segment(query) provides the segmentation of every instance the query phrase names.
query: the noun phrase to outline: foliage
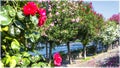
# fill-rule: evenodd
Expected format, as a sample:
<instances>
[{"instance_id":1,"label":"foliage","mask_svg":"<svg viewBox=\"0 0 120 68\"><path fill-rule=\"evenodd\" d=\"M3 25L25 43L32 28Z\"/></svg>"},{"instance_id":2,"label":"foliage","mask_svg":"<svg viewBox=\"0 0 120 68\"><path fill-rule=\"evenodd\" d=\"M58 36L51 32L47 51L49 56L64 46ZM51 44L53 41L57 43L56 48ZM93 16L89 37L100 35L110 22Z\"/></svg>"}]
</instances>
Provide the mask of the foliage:
<instances>
[{"instance_id":1,"label":"foliage","mask_svg":"<svg viewBox=\"0 0 120 68\"><path fill-rule=\"evenodd\" d=\"M0 30L2 35L2 39L1 43L2 47L2 63L3 63L5 67L10 67L12 68L17 66L24 67L31 66L31 64L38 63L39 66L48 65L46 63L45 65L42 59L44 58L40 57L40 55L36 56L33 56L28 53L28 51L32 51L39 40L41 32L41 31L40 27L37 26L38 22L38 16L37 14L33 16L31 15L26 16L22 11L22 7L24 6L27 1L24 1L24 3L19 1L2 1L2 3L0 15L1 21L0 26L1 24L1 30ZM41 64L42 62L42 65Z\"/></svg>"},{"instance_id":2,"label":"foliage","mask_svg":"<svg viewBox=\"0 0 120 68\"><path fill-rule=\"evenodd\" d=\"M68 41L74 37L77 32L75 28L74 28L77 24L77 22L75 22L75 23L71 21L75 16L77 19L76 15L77 14L78 13L72 11L71 11L70 7L71 8L73 9L72 5L73 4L67 1L59 1L61 2L50 2L48 6L49 7L48 10L48 18L45 25L44 29L45 29L43 33L43 38L48 41L53 41L57 44L64 43ZM73 17L71 14L72 12L73 12L73 13L74 15ZM55 4L57 3L57 5ZM75 13L76 13L75 15L74 13Z\"/></svg>"},{"instance_id":3,"label":"foliage","mask_svg":"<svg viewBox=\"0 0 120 68\"><path fill-rule=\"evenodd\" d=\"M79 25L78 33L78 37L82 40L80 41L84 44L83 45L89 44L87 43L94 39L94 36L95 38L98 34L103 22L103 16L102 18L101 14L94 14L94 12L92 8L89 8L89 4L88 3L84 3L84 5L87 5L83 8L85 9L78 12L80 13L81 11L81 14L84 14L80 16L82 16L82 20Z\"/></svg>"},{"instance_id":4,"label":"foliage","mask_svg":"<svg viewBox=\"0 0 120 68\"><path fill-rule=\"evenodd\" d=\"M85 59L86 55L86 45L93 40L94 40L94 38L99 36L99 34L101 27L103 24L103 18L101 14L95 12L92 7L92 3L82 2L82 4L78 4L79 6L83 6L82 7L78 7L79 11L77 12L80 13L79 15L82 20L81 20L78 25L78 29L77 32L78 30L77 38L80 39L84 47L83 48L83 54L82 54Z\"/></svg>"},{"instance_id":5,"label":"foliage","mask_svg":"<svg viewBox=\"0 0 120 68\"><path fill-rule=\"evenodd\" d=\"M105 45L109 45L110 44L115 40L116 40L117 37L120 37L119 32L119 25L118 25L114 22L109 21L107 22L106 22L105 26L100 35L100 37L101 37L104 44Z\"/></svg>"}]
</instances>

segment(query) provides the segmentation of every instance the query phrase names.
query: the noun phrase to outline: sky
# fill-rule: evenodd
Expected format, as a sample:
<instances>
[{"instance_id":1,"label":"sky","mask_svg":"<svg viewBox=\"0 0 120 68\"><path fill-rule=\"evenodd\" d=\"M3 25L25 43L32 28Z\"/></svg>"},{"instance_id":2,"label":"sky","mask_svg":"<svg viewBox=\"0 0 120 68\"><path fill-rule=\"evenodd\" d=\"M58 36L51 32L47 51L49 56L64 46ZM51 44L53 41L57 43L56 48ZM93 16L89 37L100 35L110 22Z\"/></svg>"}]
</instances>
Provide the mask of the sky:
<instances>
[{"instance_id":1,"label":"sky","mask_svg":"<svg viewBox=\"0 0 120 68\"><path fill-rule=\"evenodd\" d=\"M92 2L92 3L94 9L97 13L101 13L105 19L106 20L112 16L113 14L117 14L120 13L120 8L119 10L120 6L120 1L118 0L86 0L86 1L90 2L88 1Z\"/></svg>"}]
</instances>

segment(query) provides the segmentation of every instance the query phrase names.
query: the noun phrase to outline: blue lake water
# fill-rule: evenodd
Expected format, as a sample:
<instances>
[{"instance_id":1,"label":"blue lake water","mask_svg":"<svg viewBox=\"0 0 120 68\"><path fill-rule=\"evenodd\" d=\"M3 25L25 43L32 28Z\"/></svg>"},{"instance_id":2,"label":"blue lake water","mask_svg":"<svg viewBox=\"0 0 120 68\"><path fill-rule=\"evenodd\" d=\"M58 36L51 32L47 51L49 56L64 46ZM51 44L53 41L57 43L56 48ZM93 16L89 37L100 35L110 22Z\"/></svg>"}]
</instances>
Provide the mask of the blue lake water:
<instances>
[{"instance_id":1,"label":"blue lake water","mask_svg":"<svg viewBox=\"0 0 120 68\"><path fill-rule=\"evenodd\" d=\"M41 43L40 43L36 46L41 47L45 47L43 49L35 50L35 52L28 52L32 55L44 55L42 56L46 57L46 45ZM61 51L65 53L66 54L68 50L67 49L67 45L66 44L62 44L59 46L57 46L52 49L52 54L54 54L56 52L61 52ZM83 49L83 46L81 42L71 42L70 45L70 51L78 50L79 49ZM102 43L100 43L100 40L97 44L97 52L103 51L101 50L104 49L102 50L106 49L102 46ZM95 44L94 42L90 42L87 46L87 47L91 46ZM49 52L49 43L48 45L48 54ZM120 39L119 38L119 40L120 40Z\"/></svg>"},{"instance_id":2,"label":"blue lake water","mask_svg":"<svg viewBox=\"0 0 120 68\"><path fill-rule=\"evenodd\" d=\"M56 52L61 52L61 51L65 53L67 53L68 49L67 51L67 45L66 44L62 44L62 45L54 47L52 50L52 54L54 54ZM80 49L84 48L83 47L82 43L78 42L72 42L74 43L70 43L70 50L72 51ZM43 49L37 50L36 51L38 55L39 54L40 54L44 56L45 58L46 56L46 51L45 44L41 44L41 43L37 46L45 47ZM90 42L87 46L91 46L93 43L94 42ZM32 52L29 52L30 54L35 55L36 53ZM49 47L48 49L48 54L49 52ZM48 46L49 46L49 45L48 44Z\"/></svg>"}]
</instances>

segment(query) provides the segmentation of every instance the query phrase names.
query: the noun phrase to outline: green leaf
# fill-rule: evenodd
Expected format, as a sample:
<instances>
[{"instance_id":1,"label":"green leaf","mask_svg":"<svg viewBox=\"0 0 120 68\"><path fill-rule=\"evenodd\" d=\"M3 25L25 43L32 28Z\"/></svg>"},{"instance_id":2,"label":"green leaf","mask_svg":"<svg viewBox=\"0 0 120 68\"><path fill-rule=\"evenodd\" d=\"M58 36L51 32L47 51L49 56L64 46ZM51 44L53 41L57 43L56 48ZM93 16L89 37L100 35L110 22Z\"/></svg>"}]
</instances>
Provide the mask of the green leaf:
<instances>
[{"instance_id":1,"label":"green leaf","mask_svg":"<svg viewBox=\"0 0 120 68\"><path fill-rule=\"evenodd\" d=\"M1 9L5 14L6 15L11 15L9 16L14 17L16 14L15 10L12 6L8 5L2 6L2 9Z\"/></svg>"},{"instance_id":2,"label":"green leaf","mask_svg":"<svg viewBox=\"0 0 120 68\"><path fill-rule=\"evenodd\" d=\"M18 11L17 14L17 18L18 16L19 20L22 20L20 21L24 20L25 16L23 15L22 11Z\"/></svg>"},{"instance_id":3,"label":"green leaf","mask_svg":"<svg viewBox=\"0 0 120 68\"><path fill-rule=\"evenodd\" d=\"M30 62L27 58L23 58L22 60L23 62L22 66L27 66L31 63Z\"/></svg>"},{"instance_id":4,"label":"green leaf","mask_svg":"<svg viewBox=\"0 0 120 68\"><path fill-rule=\"evenodd\" d=\"M34 36L32 35L30 35L30 40L31 42L35 42Z\"/></svg>"},{"instance_id":5,"label":"green leaf","mask_svg":"<svg viewBox=\"0 0 120 68\"><path fill-rule=\"evenodd\" d=\"M38 24L38 18L35 16L30 16L30 19L35 26Z\"/></svg>"},{"instance_id":6,"label":"green leaf","mask_svg":"<svg viewBox=\"0 0 120 68\"><path fill-rule=\"evenodd\" d=\"M5 26L10 24L12 20L8 15L6 15L2 12L0 12L0 21L1 21L0 25L1 25Z\"/></svg>"},{"instance_id":7,"label":"green leaf","mask_svg":"<svg viewBox=\"0 0 120 68\"><path fill-rule=\"evenodd\" d=\"M47 66L46 63L42 62L40 62L37 64L41 67L46 67Z\"/></svg>"},{"instance_id":8,"label":"green leaf","mask_svg":"<svg viewBox=\"0 0 120 68\"><path fill-rule=\"evenodd\" d=\"M17 65L21 65L20 62L21 58L22 59L21 55L17 55L15 56L16 64Z\"/></svg>"},{"instance_id":9,"label":"green leaf","mask_svg":"<svg viewBox=\"0 0 120 68\"><path fill-rule=\"evenodd\" d=\"M2 49L5 50L6 50L6 46L4 45L2 45Z\"/></svg>"},{"instance_id":10,"label":"green leaf","mask_svg":"<svg viewBox=\"0 0 120 68\"><path fill-rule=\"evenodd\" d=\"M20 35L21 31L19 28L15 28L15 35Z\"/></svg>"},{"instance_id":11,"label":"green leaf","mask_svg":"<svg viewBox=\"0 0 120 68\"><path fill-rule=\"evenodd\" d=\"M14 39L11 44L11 48L14 50L20 51L18 50L20 50L20 46L19 42L15 39Z\"/></svg>"},{"instance_id":12,"label":"green leaf","mask_svg":"<svg viewBox=\"0 0 120 68\"><path fill-rule=\"evenodd\" d=\"M36 42L40 37L40 33L33 31L33 32L25 35L25 37L29 38L31 42Z\"/></svg>"},{"instance_id":13,"label":"green leaf","mask_svg":"<svg viewBox=\"0 0 120 68\"><path fill-rule=\"evenodd\" d=\"M14 21L14 22L17 27L23 30L24 30L25 26L22 24L23 23L17 20Z\"/></svg>"},{"instance_id":14,"label":"green leaf","mask_svg":"<svg viewBox=\"0 0 120 68\"><path fill-rule=\"evenodd\" d=\"M3 68L4 68L4 65L1 61L0 59L0 67Z\"/></svg>"},{"instance_id":15,"label":"green leaf","mask_svg":"<svg viewBox=\"0 0 120 68\"><path fill-rule=\"evenodd\" d=\"M2 31L8 31L8 26L7 26L3 28L2 27Z\"/></svg>"},{"instance_id":16,"label":"green leaf","mask_svg":"<svg viewBox=\"0 0 120 68\"><path fill-rule=\"evenodd\" d=\"M36 58L33 56L28 58L30 59L29 60L32 62L36 62L36 60L33 60Z\"/></svg>"},{"instance_id":17,"label":"green leaf","mask_svg":"<svg viewBox=\"0 0 120 68\"><path fill-rule=\"evenodd\" d=\"M47 64L44 62L38 62L40 63L35 63L31 65L32 68L37 67L47 67Z\"/></svg>"},{"instance_id":18,"label":"green leaf","mask_svg":"<svg viewBox=\"0 0 120 68\"><path fill-rule=\"evenodd\" d=\"M12 56L10 62L10 68L14 68L16 65L17 64L15 59L17 58L14 56Z\"/></svg>"},{"instance_id":19,"label":"green leaf","mask_svg":"<svg viewBox=\"0 0 120 68\"><path fill-rule=\"evenodd\" d=\"M1 8L0 17L0 21L1 21L0 25L4 25L3 26L8 25L13 22L11 22L12 20L13 19L9 16L8 11L8 7L6 6L2 6Z\"/></svg>"},{"instance_id":20,"label":"green leaf","mask_svg":"<svg viewBox=\"0 0 120 68\"><path fill-rule=\"evenodd\" d=\"M6 55L6 59L5 57L6 63L4 64L8 64L10 62L11 58L9 55Z\"/></svg>"},{"instance_id":21,"label":"green leaf","mask_svg":"<svg viewBox=\"0 0 120 68\"><path fill-rule=\"evenodd\" d=\"M40 56L38 55L36 55L35 58L36 61L39 61L40 60Z\"/></svg>"},{"instance_id":22,"label":"green leaf","mask_svg":"<svg viewBox=\"0 0 120 68\"><path fill-rule=\"evenodd\" d=\"M13 38L6 36L5 39L10 40L14 39Z\"/></svg>"},{"instance_id":23,"label":"green leaf","mask_svg":"<svg viewBox=\"0 0 120 68\"><path fill-rule=\"evenodd\" d=\"M33 34L35 41L39 39L40 37L40 33L38 32L33 32Z\"/></svg>"},{"instance_id":24,"label":"green leaf","mask_svg":"<svg viewBox=\"0 0 120 68\"><path fill-rule=\"evenodd\" d=\"M32 34L29 34L29 38L31 42L35 42L34 36L33 32Z\"/></svg>"},{"instance_id":25,"label":"green leaf","mask_svg":"<svg viewBox=\"0 0 120 68\"><path fill-rule=\"evenodd\" d=\"M40 60L40 56L38 55L30 57L29 56L29 60L32 62L36 62Z\"/></svg>"},{"instance_id":26,"label":"green leaf","mask_svg":"<svg viewBox=\"0 0 120 68\"><path fill-rule=\"evenodd\" d=\"M9 25L9 28L8 33L12 36L14 37L15 36L14 27L12 24L10 27Z\"/></svg>"},{"instance_id":27,"label":"green leaf","mask_svg":"<svg viewBox=\"0 0 120 68\"><path fill-rule=\"evenodd\" d=\"M35 63L30 66L33 68L39 67L41 66L36 63Z\"/></svg>"},{"instance_id":28,"label":"green leaf","mask_svg":"<svg viewBox=\"0 0 120 68\"><path fill-rule=\"evenodd\" d=\"M21 54L25 57L29 57L31 55L27 52L24 52Z\"/></svg>"},{"instance_id":29,"label":"green leaf","mask_svg":"<svg viewBox=\"0 0 120 68\"><path fill-rule=\"evenodd\" d=\"M1 6L1 14L8 15L8 10L7 12L6 6Z\"/></svg>"},{"instance_id":30,"label":"green leaf","mask_svg":"<svg viewBox=\"0 0 120 68\"><path fill-rule=\"evenodd\" d=\"M8 12L11 17L15 17L16 13L14 8L12 6L8 5L6 7L8 8Z\"/></svg>"}]
</instances>

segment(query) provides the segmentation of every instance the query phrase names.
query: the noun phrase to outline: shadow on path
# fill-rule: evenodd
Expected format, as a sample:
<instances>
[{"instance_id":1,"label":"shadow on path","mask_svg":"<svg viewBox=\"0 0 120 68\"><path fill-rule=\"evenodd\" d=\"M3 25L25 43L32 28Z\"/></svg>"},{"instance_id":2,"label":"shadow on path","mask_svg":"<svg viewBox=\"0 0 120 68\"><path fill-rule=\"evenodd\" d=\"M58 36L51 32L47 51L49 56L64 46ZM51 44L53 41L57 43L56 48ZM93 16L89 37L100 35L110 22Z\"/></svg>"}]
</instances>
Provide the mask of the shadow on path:
<instances>
[{"instance_id":1,"label":"shadow on path","mask_svg":"<svg viewBox=\"0 0 120 68\"><path fill-rule=\"evenodd\" d=\"M101 62L99 66L102 67L119 67L120 65L119 60L120 56L119 55L115 55L117 56L110 57L104 60L106 61L102 62Z\"/></svg>"}]
</instances>

